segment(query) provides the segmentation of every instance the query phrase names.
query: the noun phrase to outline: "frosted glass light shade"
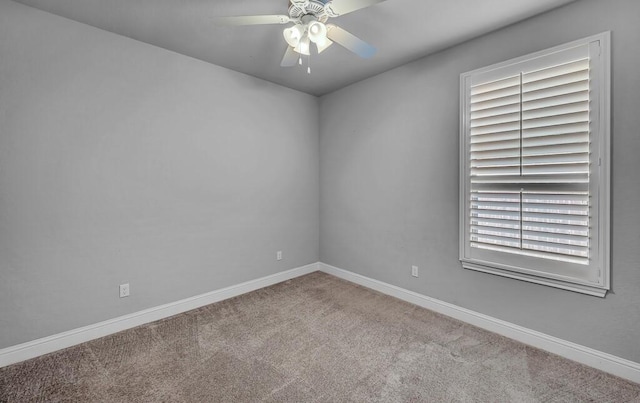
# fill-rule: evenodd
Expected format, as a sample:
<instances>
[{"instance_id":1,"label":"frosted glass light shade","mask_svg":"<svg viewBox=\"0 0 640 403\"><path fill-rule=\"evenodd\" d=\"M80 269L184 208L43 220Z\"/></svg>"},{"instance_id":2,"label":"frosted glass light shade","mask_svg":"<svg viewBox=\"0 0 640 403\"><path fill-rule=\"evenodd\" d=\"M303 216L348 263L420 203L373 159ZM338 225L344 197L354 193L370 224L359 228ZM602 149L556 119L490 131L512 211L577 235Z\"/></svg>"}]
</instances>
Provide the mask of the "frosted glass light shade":
<instances>
[{"instance_id":1,"label":"frosted glass light shade","mask_svg":"<svg viewBox=\"0 0 640 403\"><path fill-rule=\"evenodd\" d=\"M305 28L302 24L297 24L297 25L283 30L283 35L286 42L292 47L297 47L305 32Z\"/></svg>"},{"instance_id":2,"label":"frosted glass light shade","mask_svg":"<svg viewBox=\"0 0 640 403\"><path fill-rule=\"evenodd\" d=\"M294 49L297 52L304 55L310 55L310 40L309 36L305 34L300 40L298 44Z\"/></svg>"},{"instance_id":3,"label":"frosted glass light shade","mask_svg":"<svg viewBox=\"0 0 640 403\"><path fill-rule=\"evenodd\" d=\"M326 40L327 38L327 30L326 26L322 23L317 21L312 21L308 26L308 31L309 39L313 42L317 44Z\"/></svg>"}]
</instances>

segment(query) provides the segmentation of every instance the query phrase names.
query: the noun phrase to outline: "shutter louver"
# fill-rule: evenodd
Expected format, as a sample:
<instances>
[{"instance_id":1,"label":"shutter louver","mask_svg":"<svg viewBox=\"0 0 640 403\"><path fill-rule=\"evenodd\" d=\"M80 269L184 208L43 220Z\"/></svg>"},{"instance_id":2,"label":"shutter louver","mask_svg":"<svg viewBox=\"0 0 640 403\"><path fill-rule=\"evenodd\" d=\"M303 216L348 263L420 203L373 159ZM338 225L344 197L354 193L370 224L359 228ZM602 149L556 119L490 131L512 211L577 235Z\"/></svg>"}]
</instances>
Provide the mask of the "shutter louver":
<instances>
[{"instance_id":1,"label":"shutter louver","mask_svg":"<svg viewBox=\"0 0 640 403\"><path fill-rule=\"evenodd\" d=\"M470 93L469 136L470 140L470 247L512 253L585 265L589 264L590 208L589 192L590 148L590 100L589 59L585 58L547 68L472 86ZM564 190L558 191L560 184Z\"/></svg>"}]
</instances>

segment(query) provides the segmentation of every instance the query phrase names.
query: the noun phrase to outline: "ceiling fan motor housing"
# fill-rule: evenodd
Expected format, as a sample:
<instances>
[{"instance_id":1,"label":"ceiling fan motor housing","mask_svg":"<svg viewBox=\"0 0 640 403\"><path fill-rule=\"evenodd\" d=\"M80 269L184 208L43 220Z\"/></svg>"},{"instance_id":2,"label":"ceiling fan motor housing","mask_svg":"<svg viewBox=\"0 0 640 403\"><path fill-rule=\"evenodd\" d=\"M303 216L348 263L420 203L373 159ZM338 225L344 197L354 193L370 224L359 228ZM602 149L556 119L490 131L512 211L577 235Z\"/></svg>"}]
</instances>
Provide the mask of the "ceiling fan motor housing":
<instances>
[{"instance_id":1,"label":"ceiling fan motor housing","mask_svg":"<svg viewBox=\"0 0 640 403\"><path fill-rule=\"evenodd\" d=\"M328 20L330 16L325 7L325 4L316 0L291 0L291 4L288 11L291 19L297 19L302 20L305 16L309 16L318 21L324 23Z\"/></svg>"}]
</instances>

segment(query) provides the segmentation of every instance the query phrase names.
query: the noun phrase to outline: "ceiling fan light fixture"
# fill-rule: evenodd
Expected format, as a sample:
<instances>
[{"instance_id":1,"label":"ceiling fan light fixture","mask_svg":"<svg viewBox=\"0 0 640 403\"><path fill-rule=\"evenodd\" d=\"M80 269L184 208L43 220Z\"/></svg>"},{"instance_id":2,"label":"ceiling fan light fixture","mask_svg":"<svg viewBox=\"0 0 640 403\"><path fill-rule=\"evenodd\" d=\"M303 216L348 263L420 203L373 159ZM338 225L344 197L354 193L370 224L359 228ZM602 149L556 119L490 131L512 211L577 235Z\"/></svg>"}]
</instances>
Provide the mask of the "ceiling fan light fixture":
<instances>
[{"instance_id":1,"label":"ceiling fan light fixture","mask_svg":"<svg viewBox=\"0 0 640 403\"><path fill-rule=\"evenodd\" d=\"M283 34L286 42L292 47L297 47L301 40L304 34L305 30L304 26L300 24L297 24L292 27L284 29Z\"/></svg>"}]
</instances>

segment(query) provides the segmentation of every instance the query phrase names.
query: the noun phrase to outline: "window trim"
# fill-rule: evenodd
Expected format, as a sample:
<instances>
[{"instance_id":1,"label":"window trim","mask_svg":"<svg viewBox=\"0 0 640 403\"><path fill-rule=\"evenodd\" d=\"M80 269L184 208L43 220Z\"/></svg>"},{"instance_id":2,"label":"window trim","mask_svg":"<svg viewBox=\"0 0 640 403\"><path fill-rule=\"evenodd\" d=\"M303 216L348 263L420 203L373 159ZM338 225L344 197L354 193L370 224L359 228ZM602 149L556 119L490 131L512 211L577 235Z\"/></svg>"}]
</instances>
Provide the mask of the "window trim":
<instances>
[{"instance_id":1,"label":"window trim","mask_svg":"<svg viewBox=\"0 0 640 403\"><path fill-rule=\"evenodd\" d=\"M459 248L460 258L463 268L502 276L604 298L610 287L610 243L611 193L610 189L611 175L611 98L611 54L610 31L602 33L513 59L464 73L460 75L460 183ZM541 272L538 276L533 270L515 271L504 264L484 261L466 256L467 229L467 216L469 212L469 203L468 196L470 191L469 140L467 133L468 115L467 80L474 76L525 62L531 62L535 59L587 44L600 41L600 55L598 77L596 83L601 86L598 99L599 113L598 124L599 170L597 183L598 188L589 193L594 197L598 197L598 206L597 217L591 218L598 221L597 245L598 251L597 255L598 261L594 261L601 273L599 285L575 279Z\"/></svg>"}]
</instances>

